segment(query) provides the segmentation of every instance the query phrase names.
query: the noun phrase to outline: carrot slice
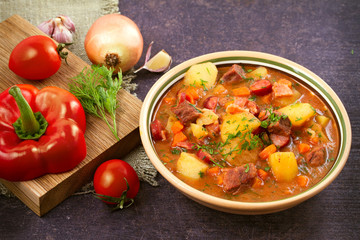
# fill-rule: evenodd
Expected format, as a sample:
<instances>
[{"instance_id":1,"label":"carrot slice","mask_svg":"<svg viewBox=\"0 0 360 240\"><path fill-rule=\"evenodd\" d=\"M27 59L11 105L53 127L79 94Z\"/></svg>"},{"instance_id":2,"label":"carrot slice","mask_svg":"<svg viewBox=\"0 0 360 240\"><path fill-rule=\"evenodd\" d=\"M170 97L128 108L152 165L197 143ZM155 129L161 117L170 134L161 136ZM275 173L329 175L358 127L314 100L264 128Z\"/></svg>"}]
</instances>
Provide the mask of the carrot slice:
<instances>
[{"instance_id":1,"label":"carrot slice","mask_svg":"<svg viewBox=\"0 0 360 240\"><path fill-rule=\"evenodd\" d=\"M257 172L258 176L263 180L265 181L269 175L269 173L261 169L258 169Z\"/></svg>"},{"instance_id":2,"label":"carrot slice","mask_svg":"<svg viewBox=\"0 0 360 240\"><path fill-rule=\"evenodd\" d=\"M169 105L174 105L176 103L176 99L172 97L167 97L169 98L164 98L164 102Z\"/></svg>"},{"instance_id":3,"label":"carrot slice","mask_svg":"<svg viewBox=\"0 0 360 240\"><path fill-rule=\"evenodd\" d=\"M266 104L270 104L272 99L272 94L271 93L263 96L262 97L262 101Z\"/></svg>"},{"instance_id":4,"label":"carrot slice","mask_svg":"<svg viewBox=\"0 0 360 240\"><path fill-rule=\"evenodd\" d=\"M209 175L213 176L217 176L220 172L220 168L218 167L212 167L207 170L207 171Z\"/></svg>"},{"instance_id":5,"label":"carrot slice","mask_svg":"<svg viewBox=\"0 0 360 240\"><path fill-rule=\"evenodd\" d=\"M259 157L264 160L268 158L271 154L276 152L277 148L276 148L275 144L272 144L268 146L263 150L259 153Z\"/></svg>"},{"instance_id":6,"label":"carrot slice","mask_svg":"<svg viewBox=\"0 0 360 240\"><path fill-rule=\"evenodd\" d=\"M308 183L309 183L309 179L308 177L304 175L299 175L301 176L297 176L296 180L297 182L300 187L307 187Z\"/></svg>"},{"instance_id":7,"label":"carrot slice","mask_svg":"<svg viewBox=\"0 0 360 240\"><path fill-rule=\"evenodd\" d=\"M223 183L223 175L219 175L217 178L217 183L218 185L222 185Z\"/></svg>"},{"instance_id":8,"label":"carrot slice","mask_svg":"<svg viewBox=\"0 0 360 240\"><path fill-rule=\"evenodd\" d=\"M227 93L227 89L222 85L220 84L218 85L214 88L213 93L216 95L225 94Z\"/></svg>"},{"instance_id":9,"label":"carrot slice","mask_svg":"<svg viewBox=\"0 0 360 240\"><path fill-rule=\"evenodd\" d=\"M172 132L175 134L179 133L180 132L181 132L184 127L182 123L180 121L176 121L176 123L175 121L171 127Z\"/></svg>"},{"instance_id":10,"label":"carrot slice","mask_svg":"<svg viewBox=\"0 0 360 240\"><path fill-rule=\"evenodd\" d=\"M310 145L305 143L300 143L298 146L299 153L303 154L304 153L308 152L310 149Z\"/></svg>"},{"instance_id":11,"label":"carrot slice","mask_svg":"<svg viewBox=\"0 0 360 240\"><path fill-rule=\"evenodd\" d=\"M186 98L190 103L194 104L197 99L199 99L199 94L197 93L197 89L193 87L190 87L185 90Z\"/></svg>"},{"instance_id":12,"label":"carrot slice","mask_svg":"<svg viewBox=\"0 0 360 240\"><path fill-rule=\"evenodd\" d=\"M236 88L232 90L233 94L233 95L238 96L246 97L250 96L250 89L246 87L238 87L240 88Z\"/></svg>"},{"instance_id":13,"label":"carrot slice","mask_svg":"<svg viewBox=\"0 0 360 240\"><path fill-rule=\"evenodd\" d=\"M186 140L187 140L186 134L185 136L182 132L179 132L175 134L173 138L172 146L174 147L175 146L180 142L182 142Z\"/></svg>"},{"instance_id":14,"label":"carrot slice","mask_svg":"<svg viewBox=\"0 0 360 240\"><path fill-rule=\"evenodd\" d=\"M254 181L252 185L252 188L260 188L263 186L263 182L262 179L258 178L260 177L255 177L257 178L254 178Z\"/></svg>"}]
</instances>

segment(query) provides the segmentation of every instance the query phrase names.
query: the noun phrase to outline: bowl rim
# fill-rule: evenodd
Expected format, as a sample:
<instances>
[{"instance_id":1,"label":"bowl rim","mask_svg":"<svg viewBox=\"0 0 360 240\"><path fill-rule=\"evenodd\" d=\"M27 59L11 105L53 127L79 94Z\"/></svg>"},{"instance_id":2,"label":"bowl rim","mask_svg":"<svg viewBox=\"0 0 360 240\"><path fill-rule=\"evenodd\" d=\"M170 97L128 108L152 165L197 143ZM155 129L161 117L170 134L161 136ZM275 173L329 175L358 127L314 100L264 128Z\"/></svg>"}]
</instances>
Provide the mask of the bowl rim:
<instances>
[{"instance_id":1,"label":"bowl rim","mask_svg":"<svg viewBox=\"0 0 360 240\"><path fill-rule=\"evenodd\" d=\"M145 150L152 163L162 176L187 196L199 202L204 202L208 205L219 206L225 209L233 209L250 211L258 211L283 208L286 205L294 205L310 198L320 192L332 182L339 174L343 168L348 158L350 152L352 137L351 127L349 118L345 108L340 99L327 83L314 73L306 68L290 60L274 55L266 53L253 51L244 51L237 50L233 51L228 51L216 52L203 55L190 59L172 68L156 81L145 98L141 109L139 123L141 140ZM321 181L312 187L296 195L286 198L278 200L262 202L244 202L224 199L207 194L190 186L171 173L161 161L152 145L151 137L149 127L153 113L158 101L162 96L173 84L181 79L190 66L207 61L211 61L216 65L240 63L266 66L274 68L287 73L304 82L317 94L320 94L322 97L332 109L338 124L339 130L340 149L336 160L333 166Z\"/></svg>"}]
</instances>

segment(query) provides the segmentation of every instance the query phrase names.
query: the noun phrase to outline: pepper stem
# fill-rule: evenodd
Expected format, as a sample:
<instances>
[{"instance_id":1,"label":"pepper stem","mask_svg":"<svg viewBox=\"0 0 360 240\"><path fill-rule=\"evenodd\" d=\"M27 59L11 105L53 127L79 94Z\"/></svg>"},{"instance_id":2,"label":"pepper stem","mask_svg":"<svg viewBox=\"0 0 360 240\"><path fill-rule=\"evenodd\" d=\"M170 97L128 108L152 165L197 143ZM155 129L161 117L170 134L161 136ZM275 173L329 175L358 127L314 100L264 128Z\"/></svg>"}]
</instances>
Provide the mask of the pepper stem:
<instances>
[{"instance_id":1,"label":"pepper stem","mask_svg":"<svg viewBox=\"0 0 360 240\"><path fill-rule=\"evenodd\" d=\"M13 124L15 131L19 137L19 138L24 139L38 139L44 134L48 124L42 114L38 112L34 114L29 104L24 97L21 92L20 87L14 86L9 89L9 94L13 96L17 104L18 108L20 112L20 118L15 122Z\"/></svg>"}]
</instances>

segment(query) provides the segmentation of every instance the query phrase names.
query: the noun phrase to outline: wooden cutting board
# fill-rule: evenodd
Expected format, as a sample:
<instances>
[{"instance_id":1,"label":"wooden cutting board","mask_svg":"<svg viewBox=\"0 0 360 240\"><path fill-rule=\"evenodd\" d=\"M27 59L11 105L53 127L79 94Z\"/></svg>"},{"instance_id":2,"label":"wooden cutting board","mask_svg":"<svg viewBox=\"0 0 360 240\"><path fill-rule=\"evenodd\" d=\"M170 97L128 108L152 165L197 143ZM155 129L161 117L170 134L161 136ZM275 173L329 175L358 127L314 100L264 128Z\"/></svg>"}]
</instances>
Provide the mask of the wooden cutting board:
<instances>
[{"instance_id":1,"label":"wooden cutting board","mask_svg":"<svg viewBox=\"0 0 360 240\"><path fill-rule=\"evenodd\" d=\"M118 133L121 140L117 142L105 123L100 119L87 114L87 129L85 135L87 146L87 156L76 168L68 172L57 174L49 174L30 181L16 182L11 182L1 179L0 181L7 187L22 201L40 217L56 206L65 199L86 183L92 179L96 167L103 162L112 158L121 158L140 143L140 138L138 128L139 113L141 108L142 102L138 99L124 90L120 90L118 97L121 106L117 109L117 115ZM68 84L71 78L75 76L86 67L91 67L82 60L70 52L67 59L68 63L67 66L63 60L62 65L57 73L49 78L41 81L31 81L23 79L15 75L8 67L9 56L13 48L22 40L32 35L44 35L41 31L19 16L15 15L0 23L0 92L15 84L25 83L34 85L40 89L46 86L57 86L68 90Z\"/></svg>"}]
</instances>

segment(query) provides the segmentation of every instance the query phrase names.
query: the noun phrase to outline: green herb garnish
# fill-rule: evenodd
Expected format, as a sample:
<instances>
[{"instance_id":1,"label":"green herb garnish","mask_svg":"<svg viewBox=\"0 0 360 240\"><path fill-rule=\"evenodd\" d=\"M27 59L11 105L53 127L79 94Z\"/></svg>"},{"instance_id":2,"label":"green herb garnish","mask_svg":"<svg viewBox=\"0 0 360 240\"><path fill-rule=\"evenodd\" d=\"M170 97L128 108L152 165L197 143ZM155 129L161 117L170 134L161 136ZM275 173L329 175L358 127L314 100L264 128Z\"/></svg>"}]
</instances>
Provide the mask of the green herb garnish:
<instances>
[{"instance_id":1,"label":"green herb garnish","mask_svg":"<svg viewBox=\"0 0 360 240\"><path fill-rule=\"evenodd\" d=\"M71 83L69 85L70 92L78 98L86 112L94 115L104 120L117 140L120 140L117 133L116 118L116 110L118 106L117 94L121 88L122 80L122 74L120 71L115 78L112 77L114 69L108 69L104 66L92 65L91 69L84 68L83 71L73 78ZM106 111L110 114L113 124L111 126L106 116Z\"/></svg>"}]
</instances>

